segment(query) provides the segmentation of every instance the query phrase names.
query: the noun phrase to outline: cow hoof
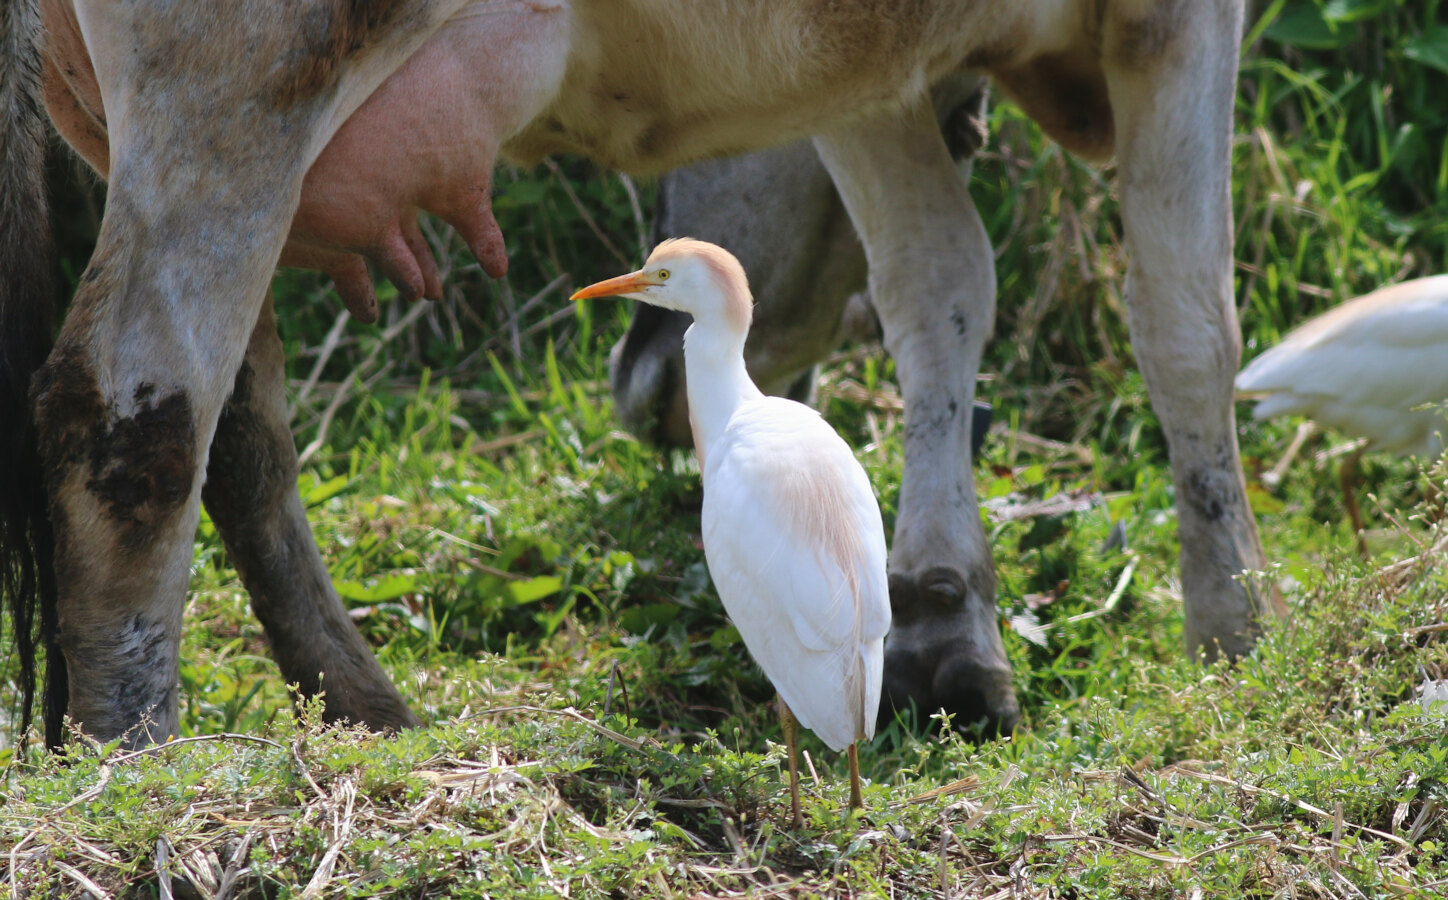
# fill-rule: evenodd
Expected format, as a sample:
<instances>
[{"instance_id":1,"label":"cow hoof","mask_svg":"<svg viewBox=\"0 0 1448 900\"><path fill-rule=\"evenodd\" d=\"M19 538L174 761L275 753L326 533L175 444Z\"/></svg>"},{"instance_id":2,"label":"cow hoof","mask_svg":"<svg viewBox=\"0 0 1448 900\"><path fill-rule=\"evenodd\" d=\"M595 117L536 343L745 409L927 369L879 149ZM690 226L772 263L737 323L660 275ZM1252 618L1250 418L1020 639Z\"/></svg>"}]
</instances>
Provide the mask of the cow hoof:
<instances>
[{"instance_id":1,"label":"cow hoof","mask_svg":"<svg viewBox=\"0 0 1448 900\"><path fill-rule=\"evenodd\" d=\"M893 621L885 646L885 667L880 716L886 722L898 711L913 709L922 717L943 711L951 717L952 727L964 734L1009 735L1020 720L1020 708L1014 692L1012 672L1001 639L994 601L993 578L988 577L977 587L952 567L932 567L917 575L891 574L890 581Z\"/></svg>"}]
</instances>

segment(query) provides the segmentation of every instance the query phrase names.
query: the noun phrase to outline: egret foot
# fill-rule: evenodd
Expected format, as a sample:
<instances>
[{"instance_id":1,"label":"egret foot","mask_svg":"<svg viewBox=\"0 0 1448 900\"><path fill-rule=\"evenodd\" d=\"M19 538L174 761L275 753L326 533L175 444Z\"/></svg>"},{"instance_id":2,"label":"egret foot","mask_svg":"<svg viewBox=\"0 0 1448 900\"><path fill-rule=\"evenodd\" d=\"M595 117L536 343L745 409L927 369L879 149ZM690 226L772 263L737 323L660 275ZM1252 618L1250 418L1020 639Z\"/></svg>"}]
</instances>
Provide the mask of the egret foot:
<instances>
[{"instance_id":1,"label":"egret foot","mask_svg":"<svg viewBox=\"0 0 1448 900\"><path fill-rule=\"evenodd\" d=\"M858 756L858 741L850 744L847 750L850 779L850 810L863 810L863 801Z\"/></svg>"},{"instance_id":2,"label":"egret foot","mask_svg":"<svg viewBox=\"0 0 1448 900\"><path fill-rule=\"evenodd\" d=\"M797 757L797 731L798 723L794 715L780 695L778 702L779 717L787 748L790 785L791 811L791 819L793 827L798 829L803 827L803 822L800 799L800 787Z\"/></svg>"}]
</instances>

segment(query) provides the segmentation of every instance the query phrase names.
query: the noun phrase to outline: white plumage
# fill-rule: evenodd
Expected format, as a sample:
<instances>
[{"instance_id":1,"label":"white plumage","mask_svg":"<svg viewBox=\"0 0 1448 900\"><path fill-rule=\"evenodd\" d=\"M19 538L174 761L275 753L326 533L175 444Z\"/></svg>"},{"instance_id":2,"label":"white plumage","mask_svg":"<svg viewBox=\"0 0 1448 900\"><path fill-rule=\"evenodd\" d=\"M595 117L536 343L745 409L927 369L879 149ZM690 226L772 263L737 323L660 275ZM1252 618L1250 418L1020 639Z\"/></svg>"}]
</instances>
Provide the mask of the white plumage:
<instances>
[{"instance_id":1,"label":"white plumage","mask_svg":"<svg viewBox=\"0 0 1448 900\"><path fill-rule=\"evenodd\" d=\"M724 434L709 446L704 471L703 537L708 566L721 599L752 654L801 723L837 752L858 740L873 737L882 679L883 640L890 623L883 528L879 510L865 474L844 441L812 410L791 400L763 397L738 409Z\"/></svg>"},{"instance_id":2,"label":"white plumage","mask_svg":"<svg viewBox=\"0 0 1448 900\"><path fill-rule=\"evenodd\" d=\"M844 441L809 406L763 395L746 373L743 351L752 316L752 300L742 268L733 256L713 245L684 238L659 244L641 270L579 290L573 298L618 295L689 313L695 318L685 337L685 365L691 422L703 477L702 531L707 562L719 596L751 653L777 688L787 708L780 711L789 751L793 816L800 823L793 717L815 732L830 748L850 752L852 807L861 803L855 741L873 737L883 672L883 641L890 622L884 531L878 506L866 474Z\"/></svg>"},{"instance_id":3,"label":"white plumage","mask_svg":"<svg viewBox=\"0 0 1448 900\"><path fill-rule=\"evenodd\" d=\"M1368 438L1370 449L1412 455L1435 456L1443 450L1441 433L1448 432L1448 420L1440 409L1419 407L1448 400L1448 274L1393 285L1345 303L1295 328L1275 347L1254 359L1235 379L1237 392L1260 399L1252 414L1258 420L1284 415L1300 415L1354 436Z\"/></svg>"}]
</instances>

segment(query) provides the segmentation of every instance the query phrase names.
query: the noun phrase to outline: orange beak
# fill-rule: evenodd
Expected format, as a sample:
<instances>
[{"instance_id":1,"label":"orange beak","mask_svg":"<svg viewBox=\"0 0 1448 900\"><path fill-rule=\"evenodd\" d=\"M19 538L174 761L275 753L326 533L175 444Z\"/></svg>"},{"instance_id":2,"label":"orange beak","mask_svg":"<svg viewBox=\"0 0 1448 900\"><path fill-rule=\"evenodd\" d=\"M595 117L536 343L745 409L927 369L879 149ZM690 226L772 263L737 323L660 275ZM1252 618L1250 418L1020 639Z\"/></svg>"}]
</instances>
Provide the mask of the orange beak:
<instances>
[{"instance_id":1,"label":"orange beak","mask_svg":"<svg viewBox=\"0 0 1448 900\"><path fill-rule=\"evenodd\" d=\"M644 273L640 271L598 282L577 291L571 295L570 300L574 300L613 296L620 296L636 292L653 285L653 281L645 277Z\"/></svg>"}]
</instances>

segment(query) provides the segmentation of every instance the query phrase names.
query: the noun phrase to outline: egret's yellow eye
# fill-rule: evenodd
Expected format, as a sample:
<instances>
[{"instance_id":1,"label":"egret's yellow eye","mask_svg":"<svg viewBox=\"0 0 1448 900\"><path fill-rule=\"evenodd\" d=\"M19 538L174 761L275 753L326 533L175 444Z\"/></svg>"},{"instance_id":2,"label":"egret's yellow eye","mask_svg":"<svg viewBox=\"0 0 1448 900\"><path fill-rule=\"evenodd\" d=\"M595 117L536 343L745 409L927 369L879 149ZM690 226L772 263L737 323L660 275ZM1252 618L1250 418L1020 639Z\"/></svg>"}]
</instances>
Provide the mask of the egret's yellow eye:
<instances>
[{"instance_id":1,"label":"egret's yellow eye","mask_svg":"<svg viewBox=\"0 0 1448 900\"><path fill-rule=\"evenodd\" d=\"M669 279L671 272L667 269L661 269L657 271L657 276L660 281L666 281Z\"/></svg>"}]
</instances>

